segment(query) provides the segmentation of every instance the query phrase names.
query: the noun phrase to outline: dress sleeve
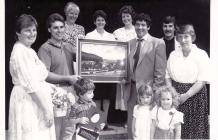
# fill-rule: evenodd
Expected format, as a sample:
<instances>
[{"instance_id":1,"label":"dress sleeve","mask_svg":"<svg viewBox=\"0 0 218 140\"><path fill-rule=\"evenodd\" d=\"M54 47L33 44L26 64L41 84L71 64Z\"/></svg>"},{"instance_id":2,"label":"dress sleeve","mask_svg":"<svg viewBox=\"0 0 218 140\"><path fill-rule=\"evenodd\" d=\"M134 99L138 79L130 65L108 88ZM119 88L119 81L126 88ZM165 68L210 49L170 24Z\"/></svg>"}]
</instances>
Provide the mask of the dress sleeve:
<instances>
[{"instance_id":1,"label":"dress sleeve","mask_svg":"<svg viewBox=\"0 0 218 140\"><path fill-rule=\"evenodd\" d=\"M157 106L155 106L151 111L151 118L152 120L156 120L157 110Z\"/></svg>"},{"instance_id":2,"label":"dress sleeve","mask_svg":"<svg viewBox=\"0 0 218 140\"><path fill-rule=\"evenodd\" d=\"M38 91L39 87L40 89L39 79L41 79L37 76L41 76L37 73L36 72L38 71L36 65L38 65L36 61L37 60L33 58L38 56L34 53L30 53L26 51L28 50L23 50L19 48L19 50L18 48L16 54L14 57L12 67L14 68L12 68L15 72L20 85L24 87L25 91L28 93L32 93ZM41 64L40 62L39 65Z\"/></svg>"},{"instance_id":3,"label":"dress sleeve","mask_svg":"<svg viewBox=\"0 0 218 140\"><path fill-rule=\"evenodd\" d=\"M206 52L202 50L201 51L200 55L199 53L199 58L197 60L199 72L197 80L200 81L204 81L209 82L210 80L210 76L209 78L210 74L210 66L209 62L210 64L209 60L210 61L208 56Z\"/></svg>"},{"instance_id":4,"label":"dress sleeve","mask_svg":"<svg viewBox=\"0 0 218 140\"><path fill-rule=\"evenodd\" d=\"M40 59L45 65L48 71L50 71L51 63L51 54L48 49L43 46L42 45L38 51L38 55Z\"/></svg>"},{"instance_id":5,"label":"dress sleeve","mask_svg":"<svg viewBox=\"0 0 218 140\"><path fill-rule=\"evenodd\" d=\"M176 113L174 117L174 124L180 123L184 123L183 118L184 114L182 112L176 111Z\"/></svg>"}]
</instances>

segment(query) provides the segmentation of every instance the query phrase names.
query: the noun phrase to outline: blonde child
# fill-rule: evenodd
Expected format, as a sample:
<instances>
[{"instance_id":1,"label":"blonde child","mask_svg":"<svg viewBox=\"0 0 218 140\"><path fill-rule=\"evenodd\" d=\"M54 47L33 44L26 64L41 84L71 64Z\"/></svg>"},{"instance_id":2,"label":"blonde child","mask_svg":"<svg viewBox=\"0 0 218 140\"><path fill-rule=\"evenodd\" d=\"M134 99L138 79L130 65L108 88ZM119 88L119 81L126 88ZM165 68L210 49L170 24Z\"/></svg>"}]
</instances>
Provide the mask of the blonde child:
<instances>
[{"instance_id":1,"label":"blonde child","mask_svg":"<svg viewBox=\"0 0 218 140\"><path fill-rule=\"evenodd\" d=\"M133 139L136 140L149 140L150 138L150 133L151 117L150 112L152 108L153 92L152 88L150 85L150 83L146 83L146 84L139 86L138 91L138 97L137 95L138 100L137 104L134 106L133 113L132 129Z\"/></svg>"},{"instance_id":2,"label":"blonde child","mask_svg":"<svg viewBox=\"0 0 218 140\"><path fill-rule=\"evenodd\" d=\"M183 113L176 110L177 105L178 107L179 101L178 94L173 87L171 87L163 86L159 88L156 93L157 97L156 100L157 106L154 107L151 113L152 120L151 133L151 139L180 139L181 137L181 125L183 122Z\"/></svg>"},{"instance_id":3,"label":"blonde child","mask_svg":"<svg viewBox=\"0 0 218 140\"><path fill-rule=\"evenodd\" d=\"M62 140L76 140L80 139L87 140L77 135L76 130L80 129L81 128L85 129L90 132L90 131L95 132L99 131L99 130L103 129L104 125L103 123L98 126L94 127L94 129L92 130L87 128L92 122L90 116L90 112L93 113L92 111L96 109L97 109L96 106L95 102L93 102L92 98L94 97L94 93L93 92L95 87L93 82L90 80L85 78L81 78L74 84L74 88L79 98L76 102L76 103L71 106L71 108L70 112L67 116L64 122L64 128Z\"/></svg>"}]
</instances>

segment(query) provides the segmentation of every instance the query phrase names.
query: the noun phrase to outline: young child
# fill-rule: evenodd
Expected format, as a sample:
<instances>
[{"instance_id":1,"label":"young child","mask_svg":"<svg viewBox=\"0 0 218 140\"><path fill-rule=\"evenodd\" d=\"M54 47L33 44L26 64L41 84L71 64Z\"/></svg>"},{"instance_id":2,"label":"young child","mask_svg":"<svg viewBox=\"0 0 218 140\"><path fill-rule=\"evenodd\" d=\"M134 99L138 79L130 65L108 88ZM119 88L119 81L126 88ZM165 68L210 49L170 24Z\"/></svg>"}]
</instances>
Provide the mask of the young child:
<instances>
[{"instance_id":1,"label":"young child","mask_svg":"<svg viewBox=\"0 0 218 140\"><path fill-rule=\"evenodd\" d=\"M179 105L178 94L173 87L172 87L163 86L159 88L156 93L157 97L156 100L157 106L154 107L151 113L152 122L151 131L151 139L180 139L181 135L181 125L183 122L183 113L176 110L176 107Z\"/></svg>"},{"instance_id":2,"label":"young child","mask_svg":"<svg viewBox=\"0 0 218 140\"><path fill-rule=\"evenodd\" d=\"M150 87L150 83L145 83L147 84L142 84L138 89L138 102L134 107L133 114L132 129L133 139L136 140L148 140L150 139L150 135L151 117L150 112L152 108L153 96L153 91L151 85Z\"/></svg>"},{"instance_id":3,"label":"young child","mask_svg":"<svg viewBox=\"0 0 218 140\"><path fill-rule=\"evenodd\" d=\"M82 78L78 80L77 81L74 85L74 87L75 91L79 98L76 102L76 103L71 106L71 108L70 113L69 113L64 121L64 130L62 140L70 140L79 139L76 135L76 130L79 130L76 128L82 128L83 126L86 127L86 126L90 127L91 121L92 119L89 113L96 109L96 105L93 101L92 98L94 97L94 93L93 92L95 87L93 82L88 79L84 78ZM99 130L102 129L103 129L104 125L105 124L100 124L100 126ZM96 132L98 128L93 128L96 130L92 130L90 131ZM87 130L88 131L91 129Z\"/></svg>"}]
</instances>

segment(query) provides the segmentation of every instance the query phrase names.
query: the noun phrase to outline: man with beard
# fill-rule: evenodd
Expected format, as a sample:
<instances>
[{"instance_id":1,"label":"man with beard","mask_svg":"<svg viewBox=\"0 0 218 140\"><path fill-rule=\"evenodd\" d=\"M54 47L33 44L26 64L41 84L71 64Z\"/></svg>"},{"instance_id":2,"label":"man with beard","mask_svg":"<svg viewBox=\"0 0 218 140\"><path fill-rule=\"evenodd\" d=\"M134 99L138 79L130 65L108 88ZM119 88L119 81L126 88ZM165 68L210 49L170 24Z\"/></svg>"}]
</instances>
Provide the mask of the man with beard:
<instances>
[{"instance_id":1,"label":"man with beard","mask_svg":"<svg viewBox=\"0 0 218 140\"><path fill-rule=\"evenodd\" d=\"M163 18L162 24L162 28L164 35L163 40L165 41L166 47L166 52L167 60L170 54L174 49L178 49L179 47L179 45L177 41L176 42L175 33L176 25L176 21L175 17L171 16L167 16Z\"/></svg>"}]
</instances>

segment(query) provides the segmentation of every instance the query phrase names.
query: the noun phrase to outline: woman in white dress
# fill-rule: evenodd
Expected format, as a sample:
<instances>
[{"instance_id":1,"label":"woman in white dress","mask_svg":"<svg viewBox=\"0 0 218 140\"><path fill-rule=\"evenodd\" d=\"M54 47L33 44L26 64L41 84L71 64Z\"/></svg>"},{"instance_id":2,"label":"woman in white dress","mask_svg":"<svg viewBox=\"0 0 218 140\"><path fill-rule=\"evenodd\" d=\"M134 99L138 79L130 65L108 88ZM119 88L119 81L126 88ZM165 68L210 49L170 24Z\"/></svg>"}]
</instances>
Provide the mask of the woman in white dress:
<instances>
[{"instance_id":1,"label":"woman in white dress","mask_svg":"<svg viewBox=\"0 0 218 140\"><path fill-rule=\"evenodd\" d=\"M135 29L132 23L133 21L134 15L135 17L135 12L132 6L128 5L123 6L120 10L119 13L120 17L121 15L122 22L124 25L124 27L119 28L114 31L113 33L116 39L116 40L121 41L125 41L123 42L130 41L132 39L136 38L136 34Z\"/></svg>"},{"instance_id":2,"label":"woman in white dress","mask_svg":"<svg viewBox=\"0 0 218 140\"><path fill-rule=\"evenodd\" d=\"M34 17L30 15L22 14L17 20L16 24L16 28L17 42L14 44L10 59L10 72L14 86L11 95L10 99L9 122L9 140L41 140L39 139L48 140L55 140L54 118L52 105L51 94L53 91L54 86L44 80L56 82L67 81L71 83L71 84L75 82L77 78L76 76L62 76L54 74L49 73L43 63L39 59L35 51L30 46L35 42L37 35L37 23Z\"/></svg>"},{"instance_id":3,"label":"woman in white dress","mask_svg":"<svg viewBox=\"0 0 218 140\"><path fill-rule=\"evenodd\" d=\"M135 17L135 12L132 6L130 5L125 5L120 9L119 14L120 17L121 15L122 22L124 25L123 27L116 29L113 33L116 39L116 40L120 41L127 42L135 38L136 38L136 34L135 29L132 23L133 21L134 15ZM129 84L124 84L126 85L121 84L117 84L117 88L116 99L115 109L118 109L123 111L127 111L127 100L129 96L130 92L130 88Z\"/></svg>"}]
</instances>

